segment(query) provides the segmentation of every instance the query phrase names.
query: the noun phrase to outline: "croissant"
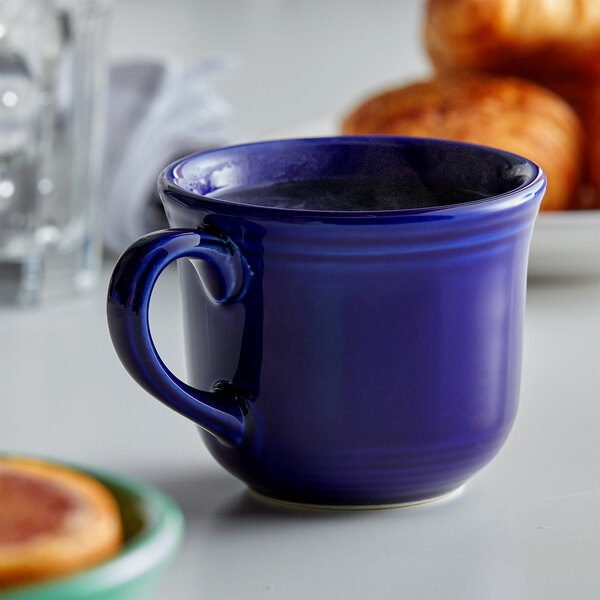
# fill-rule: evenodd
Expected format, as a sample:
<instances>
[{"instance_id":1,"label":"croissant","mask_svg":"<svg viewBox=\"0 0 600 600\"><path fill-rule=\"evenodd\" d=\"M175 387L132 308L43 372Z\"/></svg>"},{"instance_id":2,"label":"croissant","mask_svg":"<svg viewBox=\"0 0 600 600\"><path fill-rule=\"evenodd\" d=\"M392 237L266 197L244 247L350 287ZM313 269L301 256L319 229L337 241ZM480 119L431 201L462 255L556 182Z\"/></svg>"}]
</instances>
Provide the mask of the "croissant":
<instances>
[{"instance_id":1,"label":"croissant","mask_svg":"<svg viewBox=\"0 0 600 600\"><path fill-rule=\"evenodd\" d=\"M570 103L582 121L585 134L585 155L583 177L596 189L596 202L600 201L600 160L598 148L600 141L600 0L428 0L425 21L425 40L428 52L437 71L446 73L460 71L496 73L520 76L535 82L557 93Z\"/></svg>"},{"instance_id":2,"label":"croissant","mask_svg":"<svg viewBox=\"0 0 600 600\"><path fill-rule=\"evenodd\" d=\"M587 150L587 162L588 178L590 182L594 187L596 192L596 207L600 202L600 110L596 110L591 116L588 124L590 133L588 137ZM600 104L600 92L598 100Z\"/></svg>"},{"instance_id":3,"label":"croissant","mask_svg":"<svg viewBox=\"0 0 600 600\"><path fill-rule=\"evenodd\" d=\"M579 120L570 106L555 94L533 83L515 78L484 76L455 76L449 77L439 76L431 80L419 82L389 90L371 97L349 112L343 121L340 132L345 135L396 135L444 138L498 147L530 158L544 169L548 178L548 189L542 204L542 210L558 210L567 208L573 203L580 176L582 133Z\"/></svg>"},{"instance_id":4,"label":"croissant","mask_svg":"<svg viewBox=\"0 0 600 600\"><path fill-rule=\"evenodd\" d=\"M425 21L425 43L433 64L440 70L468 70L485 71L523 76L539 81L564 73L600 77L600 1L594 0L428 0Z\"/></svg>"},{"instance_id":5,"label":"croissant","mask_svg":"<svg viewBox=\"0 0 600 600\"><path fill-rule=\"evenodd\" d=\"M585 134L584 147L584 179L596 189L596 204L600 199L600 79L567 77L551 79L546 82L547 87L566 99L574 108L581 120Z\"/></svg>"}]
</instances>

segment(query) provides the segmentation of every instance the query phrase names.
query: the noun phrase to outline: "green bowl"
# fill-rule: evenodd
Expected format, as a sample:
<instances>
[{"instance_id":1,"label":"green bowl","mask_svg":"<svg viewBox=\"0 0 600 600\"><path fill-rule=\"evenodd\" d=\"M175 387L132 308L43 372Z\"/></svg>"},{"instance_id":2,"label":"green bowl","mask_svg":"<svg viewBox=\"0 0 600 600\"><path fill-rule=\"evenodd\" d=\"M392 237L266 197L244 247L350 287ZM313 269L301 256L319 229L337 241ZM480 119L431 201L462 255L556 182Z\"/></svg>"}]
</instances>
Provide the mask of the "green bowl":
<instances>
[{"instance_id":1,"label":"green bowl","mask_svg":"<svg viewBox=\"0 0 600 600\"><path fill-rule=\"evenodd\" d=\"M149 600L155 592L159 578L181 542L183 531L183 516L175 502L158 490L146 484L127 478L74 466L78 469L98 479L113 493L119 505L125 534L125 543L121 551L113 558L96 566L71 575L3 591L0 594L1 600Z\"/></svg>"}]
</instances>

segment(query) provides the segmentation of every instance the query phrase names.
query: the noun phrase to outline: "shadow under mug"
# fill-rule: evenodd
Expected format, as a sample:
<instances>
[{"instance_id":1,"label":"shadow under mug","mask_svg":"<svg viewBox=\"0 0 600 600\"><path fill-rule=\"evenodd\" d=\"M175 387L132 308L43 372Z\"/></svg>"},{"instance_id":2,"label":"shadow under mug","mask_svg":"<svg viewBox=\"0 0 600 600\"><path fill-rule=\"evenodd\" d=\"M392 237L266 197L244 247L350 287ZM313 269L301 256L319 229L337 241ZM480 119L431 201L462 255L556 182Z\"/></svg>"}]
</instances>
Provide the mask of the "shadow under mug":
<instances>
[{"instance_id":1,"label":"shadow under mug","mask_svg":"<svg viewBox=\"0 0 600 600\"><path fill-rule=\"evenodd\" d=\"M151 394L200 426L204 442L217 461L256 492L276 500L326 506L377 506L425 501L449 494L492 459L506 439L517 411L528 251L533 225L546 186L542 169L524 158L499 150L455 142L409 138L351 137L271 141L220 149L182 159L163 170L158 184L171 229L147 235L125 251L114 269L108 293L108 324L115 349L130 375ZM235 202L235 191L284 182L347 181L388 177L407 182L405 195L424 188L435 198L455 197L454 204L395 210L334 211L289 209ZM168 370L156 352L149 329L148 310L152 289L163 268L179 258L189 383L182 382ZM460 198L461 190L474 190L482 199ZM207 197L225 189L228 200Z\"/></svg>"}]
</instances>

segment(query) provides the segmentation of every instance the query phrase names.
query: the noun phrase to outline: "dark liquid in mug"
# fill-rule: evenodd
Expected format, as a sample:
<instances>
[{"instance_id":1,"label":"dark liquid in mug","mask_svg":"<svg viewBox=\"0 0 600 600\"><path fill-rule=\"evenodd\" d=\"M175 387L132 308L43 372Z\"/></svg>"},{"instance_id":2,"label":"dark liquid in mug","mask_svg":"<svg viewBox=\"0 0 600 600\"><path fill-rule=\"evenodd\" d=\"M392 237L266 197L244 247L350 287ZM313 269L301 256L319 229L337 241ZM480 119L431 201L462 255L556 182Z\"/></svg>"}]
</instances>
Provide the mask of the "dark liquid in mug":
<instances>
[{"instance_id":1,"label":"dark liquid in mug","mask_svg":"<svg viewBox=\"0 0 600 600\"><path fill-rule=\"evenodd\" d=\"M400 180L356 179L332 179L329 180L280 182L268 185L219 190L206 195L209 197L247 205L284 208L302 210L339 211L377 211L422 208L451 205L482 199L487 195L466 189L446 188L431 189L420 182Z\"/></svg>"}]
</instances>

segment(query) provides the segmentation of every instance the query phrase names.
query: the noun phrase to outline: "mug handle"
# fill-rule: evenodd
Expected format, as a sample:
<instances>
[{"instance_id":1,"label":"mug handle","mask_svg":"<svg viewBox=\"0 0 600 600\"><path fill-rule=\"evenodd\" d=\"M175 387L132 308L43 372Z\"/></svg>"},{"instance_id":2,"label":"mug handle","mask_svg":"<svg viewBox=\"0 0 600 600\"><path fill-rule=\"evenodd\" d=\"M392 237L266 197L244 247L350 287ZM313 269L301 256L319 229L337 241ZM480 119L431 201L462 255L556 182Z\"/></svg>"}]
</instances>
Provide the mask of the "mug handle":
<instances>
[{"instance_id":1,"label":"mug handle","mask_svg":"<svg viewBox=\"0 0 600 600\"><path fill-rule=\"evenodd\" d=\"M212 298L219 303L240 301L247 287L250 271L243 256L234 244L225 238L200 228L196 229L171 229L159 231L140 238L123 253L116 264L110 281L107 300L107 319L112 342L119 358L133 379L152 395L171 408L190 419L228 445L240 445L245 429L244 417L248 411L246 400L236 394L233 387L225 382L218 382L212 392L199 390L180 380L166 367L157 352L150 333L148 311L152 290L161 272L172 262L183 257L202 259L215 267L220 289L218 296Z\"/></svg>"}]
</instances>

